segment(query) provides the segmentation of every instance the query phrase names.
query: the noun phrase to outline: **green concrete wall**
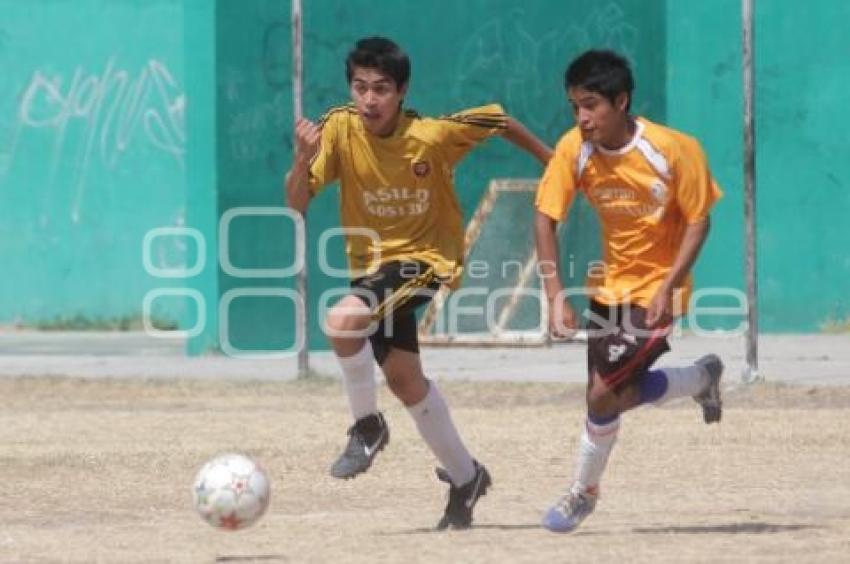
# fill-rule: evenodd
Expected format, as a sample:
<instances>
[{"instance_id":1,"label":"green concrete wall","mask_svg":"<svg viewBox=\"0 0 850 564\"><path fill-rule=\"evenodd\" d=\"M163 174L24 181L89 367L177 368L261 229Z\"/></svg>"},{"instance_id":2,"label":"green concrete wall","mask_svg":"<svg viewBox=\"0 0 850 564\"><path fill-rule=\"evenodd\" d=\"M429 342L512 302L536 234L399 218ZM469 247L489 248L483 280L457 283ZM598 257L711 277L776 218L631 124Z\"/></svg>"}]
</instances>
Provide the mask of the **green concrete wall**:
<instances>
[{"instance_id":1,"label":"green concrete wall","mask_svg":"<svg viewBox=\"0 0 850 564\"><path fill-rule=\"evenodd\" d=\"M0 324L49 325L75 316L96 323L142 317L145 303L157 322L192 330L188 351L199 354L222 346L244 351L285 349L294 343L293 276L243 270L283 268L293 263L293 221L281 215L233 217L226 242L219 239L220 220L239 208L261 208L260 213L282 213L282 181L292 153L289 3L269 0L155 0L0 1L0 215L0 252L7 275L0 278ZM304 3L304 112L311 118L348 99L342 60L357 37L380 34L395 38L410 53L414 66L407 104L424 114L440 114L495 100L551 143L572 123L561 84L568 59L590 46L620 49L633 60L638 86L633 110L699 137L726 195L715 211L712 235L696 270L698 286L743 289L743 240L740 27L739 0L690 3L660 0L560 1L469 0L461 6L448 0L426 3L319 0ZM850 118L841 103L850 64L850 38L834 22L847 20L850 7L836 0L799 4L777 0L756 3L759 266L761 329L768 331L814 331L847 326L848 227L842 216L850 207L843 152ZM461 202L469 217L491 178L539 175L538 164L501 140L492 140L473 153L458 169L456 179ZM308 219L311 337L313 348L326 348L315 311L320 293L346 283L320 273L316 259L319 234L338 223L338 191L330 188L313 201ZM585 205L578 205L567 227L565 252L578 268L599 249L595 221ZM336 238L329 251L332 264L343 265L342 241ZM722 315L708 322L724 329L736 325L740 318ZM225 242L228 248L225 269L218 253Z\"/></svg>"},{"instance_id":2,"label":"green concrete wall","mask_svg":"<svg viewBox=\"0 0 850 564\"><path fill-rule=\"evenodd\" d=\"M768 332L847 330L850 308L846 290L850 276L850 226L844 217L850 209L850 161L843 155L850 136L850 114L843 109L850 68L850 36L840 24L850 16L850 5L840 1L820 0L803 4L782 0L756 2L755 23L757 242L760 330ZM739 0L716 0L700 3L668 2L667 116L669 124L696 135L705 145L713 170L727 194L716 209L711 237L695 272L701 286L744 288L742 124L741 13ZM736 322L721 317L717 326L728 327Z\"/></svg>"},{"instance_id":3,"label":"green concrete wall","mask_svg":"<svg viewBox=\"0 0 850 564\"><path fill-rule=\"evenodd\" d=\"M718 0L703 3L667 2L667 64L666 68L667 124L698 138L706 151L712 171L725 194L712 212L712 230L694 271L695 283L698 288L732 288L743 292L744 280L743 165L741 35L740 0ZM740 323L741 316L721 316L700 319L701 326L727 329ZM734 305L731 299L707 299L703 305L721 307Z\"/></svg>"},{"instance_id":4,"label":"green concrete wall","mask_svg":"<svg viewBox=\"0 0 850 564\"><path fill-rule=\"evenodd\" d=\"M184 93L184 61L182 39L182 2L175 0L140 0L136 1L78 0L39 2L0 0L0 251L4 274L0 279L0 324L59 325L72 318L95 325L113 325L140 317L143 298L149 289L169 284L145 271L141 252L144 235L152 228L183 225L186 215ZM179 238L161 237L151 242L151 265L168 269L185 263L192 251ZM184 300L163 298L152 305L154 316L167 325L177 323L184 314Z\"/></svg>"},{"instance_id":5,"label":"green concrete wall","mask_svg":"<svg viewBox=\"0 0 850 564\"><path fill-rule=\"evenodd\" d=\"M850 249L850 224L845 217L850 210L850 165L846 150L850 141L850 114L847 110L847 91L850 84L850 37L845 24L850 16L850 4L841 1L817 0L805 4L792 2L757 2L756 20L757 84L757 111L758 239L761 324L764 331L815 331L825 328L850 329Z\"/></svg>"},{"instance_id":6,"label":"green concrete wall","mask_svg":"<svg viewBox=\"0 0 850 564\"><path fill-rule=\"evenodd\" d=\"M186 78L187 97L191 101L186 114L187 142L186 174L187 188L187 227L202 234L206 243L202 271L183 282L188 289L200 295L203 302L185 312L182 326L188 330L196 328L188 342L188 353L200 354L218 347L218 299L219 293L218 244L217 230L219 219L219 196L217 159L219 126L216 109L217 92L216 83L217 56L216 41L217 35L215 3L204 0L186 0L184 10L184 50L187 55Z\"/></svg>"}]
</instances>

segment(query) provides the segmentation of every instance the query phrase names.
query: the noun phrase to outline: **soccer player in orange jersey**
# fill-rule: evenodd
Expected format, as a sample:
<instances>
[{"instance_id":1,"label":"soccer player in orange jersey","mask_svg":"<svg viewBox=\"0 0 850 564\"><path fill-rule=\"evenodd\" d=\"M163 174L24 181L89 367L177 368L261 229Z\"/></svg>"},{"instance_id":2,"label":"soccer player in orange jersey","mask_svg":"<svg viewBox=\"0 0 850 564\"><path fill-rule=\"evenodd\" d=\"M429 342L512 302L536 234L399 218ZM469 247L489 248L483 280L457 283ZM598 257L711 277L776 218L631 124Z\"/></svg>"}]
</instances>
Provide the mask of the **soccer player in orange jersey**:
<instances>
[{"instance_id":1,"label":"soccer player in orange jersey","mask_svg":"<svg viewBox=\"0 0 850 564\"><path fill-rule=\"evenodd\" d=\"M407 408L425 442L443 466L438 475L450 484L449 501L437 529L470 527L474 505L490 486L491 478L484 466L475 461L461 440L439 388L422 374L414 310L429 300L440 285L457 286L462 269L464 229L453 182L453 168L474 146L494 135L502 136L546 164L552 151L495 103L442 118L424 118L402 106L409 85L410 65L408 57L393 41L375 36L358 42L345 63L353 104L331 109L318 124L302 119L296 125L295 160L285 182L289 205L303 214L316 191L335 181L340 181L342 225L352 229L345 240L352 274L351 291L330 310L324 325L340 363L352 418L347 447L330 469L332 477L351 478L368 469L378 451L384 448L390 438L387 423L376 405L374 360L381 366L390 390ZM363 227L371 231L371 237L363 235Z\"/></svg>"},{"instance_id":2,"label":"soccer player in orange jersey","mask_svg":"<svg viewBox=\"0 0 850 564\"><path fill-rule=\"evenodd\" d=\"M550 308L553 335L567 335L580 325L566 297L558 268L556 224L565 219L575 195L581 192L598 214L601 226L604 267L588 280L588 353L587 418L583 426L574 481L568 491L544 516L543 527L556 532L571 532L594 510L599 492L599 482L616 438L622 412L646 403L658 404L674 397L691 396L701 405L705 423L719 421L721 412L719 380L724 366L716 355L706 355L687 367L651 369L653 363L669 349L667 338L673 320L685 311L692 286L690 272L709 231L711 209L721 192L710 173L704 153L694 138L629 113L634 80L627 61L614 52L591 50L574 59L566 71L565 87L577 124L560 139L539 186L536 201L536 229L538 257Z\"/></svg>"}]
</instances>

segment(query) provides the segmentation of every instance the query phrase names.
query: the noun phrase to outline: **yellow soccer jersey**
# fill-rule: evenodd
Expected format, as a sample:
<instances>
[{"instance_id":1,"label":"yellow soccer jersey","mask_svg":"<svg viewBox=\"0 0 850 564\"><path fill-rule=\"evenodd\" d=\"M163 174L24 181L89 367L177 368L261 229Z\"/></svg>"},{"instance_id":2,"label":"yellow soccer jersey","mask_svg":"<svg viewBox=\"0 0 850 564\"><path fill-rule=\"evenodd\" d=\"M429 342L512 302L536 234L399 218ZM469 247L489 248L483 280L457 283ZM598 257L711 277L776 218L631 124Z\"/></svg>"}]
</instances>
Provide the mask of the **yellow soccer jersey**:
<instances>
[{"instance_id":1,"label":"yellow soccer jersey","mask_svg":"<svg viewBox=\"0 0 850 564\"><path fill-rule=\"evenodd\" d=\"M558 221L565 219L576 193L582 192L597 213L601 223L604 272L589 273L588 285L600 291L595 299L605 304L632 303L647 307L672 267L679 250L686 225L706 218L712 206L722 195L709 170L703 150L695 138L638 117L634 138L624 147L614 152L584 141L578 128L571 129L560 140L538 188L535 205L539 211ZM689 275L674 302L676 314L685 313L693 282Z\"/></svg>"},{"instance_id":2,"label":"yellow soccer jersey","mask_svg":"<svg viewBox=\"0 0 850 564\"><path fill-rule=\"evenodd\" d=\"M501 106L492 104L440 118L422 118L412 111L403 111L395 132L389 137L377 137L367 132L354 106L337 107L322 118L321 148L310 167L310 188L312 193L339 179L341 188L341 222L344 228L367 228L375 231L372 238L351 231L347 233L346 246L350 267L356 273L363 273L389 261L416 259L432 265L437 274L456 286L462 269L464 234L461 209L456 198L453 181L453 168L473 146L506 128L507 118Z\"/></svg>"}]
</instances>

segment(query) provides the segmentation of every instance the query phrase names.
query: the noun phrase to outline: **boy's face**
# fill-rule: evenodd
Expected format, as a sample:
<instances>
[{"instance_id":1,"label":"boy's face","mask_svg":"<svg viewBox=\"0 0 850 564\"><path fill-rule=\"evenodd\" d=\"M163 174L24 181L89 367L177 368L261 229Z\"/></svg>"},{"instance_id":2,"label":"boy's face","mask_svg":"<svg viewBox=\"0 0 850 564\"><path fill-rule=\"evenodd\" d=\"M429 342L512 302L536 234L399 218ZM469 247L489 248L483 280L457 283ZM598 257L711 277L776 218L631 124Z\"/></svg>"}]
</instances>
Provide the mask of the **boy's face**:
<instances>
[{"instance_id":1,"label":"boy's face","mask_svg":"<svg viewBox=\"0 0 850 564\"><path fill-rule=\"evenodd\" d=\"M628 95L624 93L618 95L613 105L606 97L599 93L589 91L580 87L571 87L568 91L569 102L573 109L576 124L580 129L583 139L604 147L614 149L618 148L627 141L624 137L628 127L627 112Z\"/></svg>"},{"instance_id":2,"label":"boy's face","mask_svg":"<svg viewBox=\"0 0 850 564\"><path fill-rule=\"evenodd\" d=\"M407 84L400 88L392 78L375 69L363 67L354 67L350 87L351 95L366 130L370 133L377 136L387 136L392 134L396 126L401 103L407 90Z\"/></svg>"}]
</instances>

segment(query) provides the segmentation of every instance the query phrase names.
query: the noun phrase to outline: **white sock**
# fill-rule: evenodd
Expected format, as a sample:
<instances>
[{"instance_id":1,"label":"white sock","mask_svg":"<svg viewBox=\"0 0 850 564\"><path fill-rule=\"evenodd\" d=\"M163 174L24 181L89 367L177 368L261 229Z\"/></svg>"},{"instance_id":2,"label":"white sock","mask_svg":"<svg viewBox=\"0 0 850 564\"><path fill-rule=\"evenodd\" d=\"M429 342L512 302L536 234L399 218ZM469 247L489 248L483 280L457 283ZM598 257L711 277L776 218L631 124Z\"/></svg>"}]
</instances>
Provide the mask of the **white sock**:
<instances>
[{"instance_id":1,"label":"white sock","mask_svg":"<svg viewBox=\"0 0 850 564\"><path fill-rule=\"evenodd\" d=\"M613 421L600 425L587 420L581 437L579 449L573 490L597 495L599 483L606 466L610 454L617 437L620 422L618 418Z\"/></svg>"},{"instance_id":2,"label":"white sock","mask_svg":"<svg viewBox=\"0 0 850 564\"><path fill-rule=\"evenodd\" d=\"M377 404L375 374L375 363L372 348L368 339L360 351L351 356L338 358L343 374L343 382L351 412L355 420L377 413Z\"/></svg>"},{"instance_id":3,"label":"white sock","mask_svg":"<svg viewBox=\"0 0 850 564\"><path fill-rule=\"evenodd\" d=\"M708 374L699 366L694 364L689 366L678 368L669 368L665 367L660 369L666 375L668 384L666 392L659 399L654 402L655 405L660 405L669 400L680 397L693 396L699 393L705 388L708 383Z\"/></svg>"},{"instance_id":4,"label":"white sock","mask_svg":"<svg viewBox=\"0 0 850 564\"><path fill-rule=\"evenodd\" d=\"M417 404L409 407L408 410L415 422L421 436L444 468L455 486L461 486L472 480L475 476L475 469L472 457L464 445L453 423L448 407L434 382L429 382L429 389L425 398Z\"/></svg>"}]
</instances>

